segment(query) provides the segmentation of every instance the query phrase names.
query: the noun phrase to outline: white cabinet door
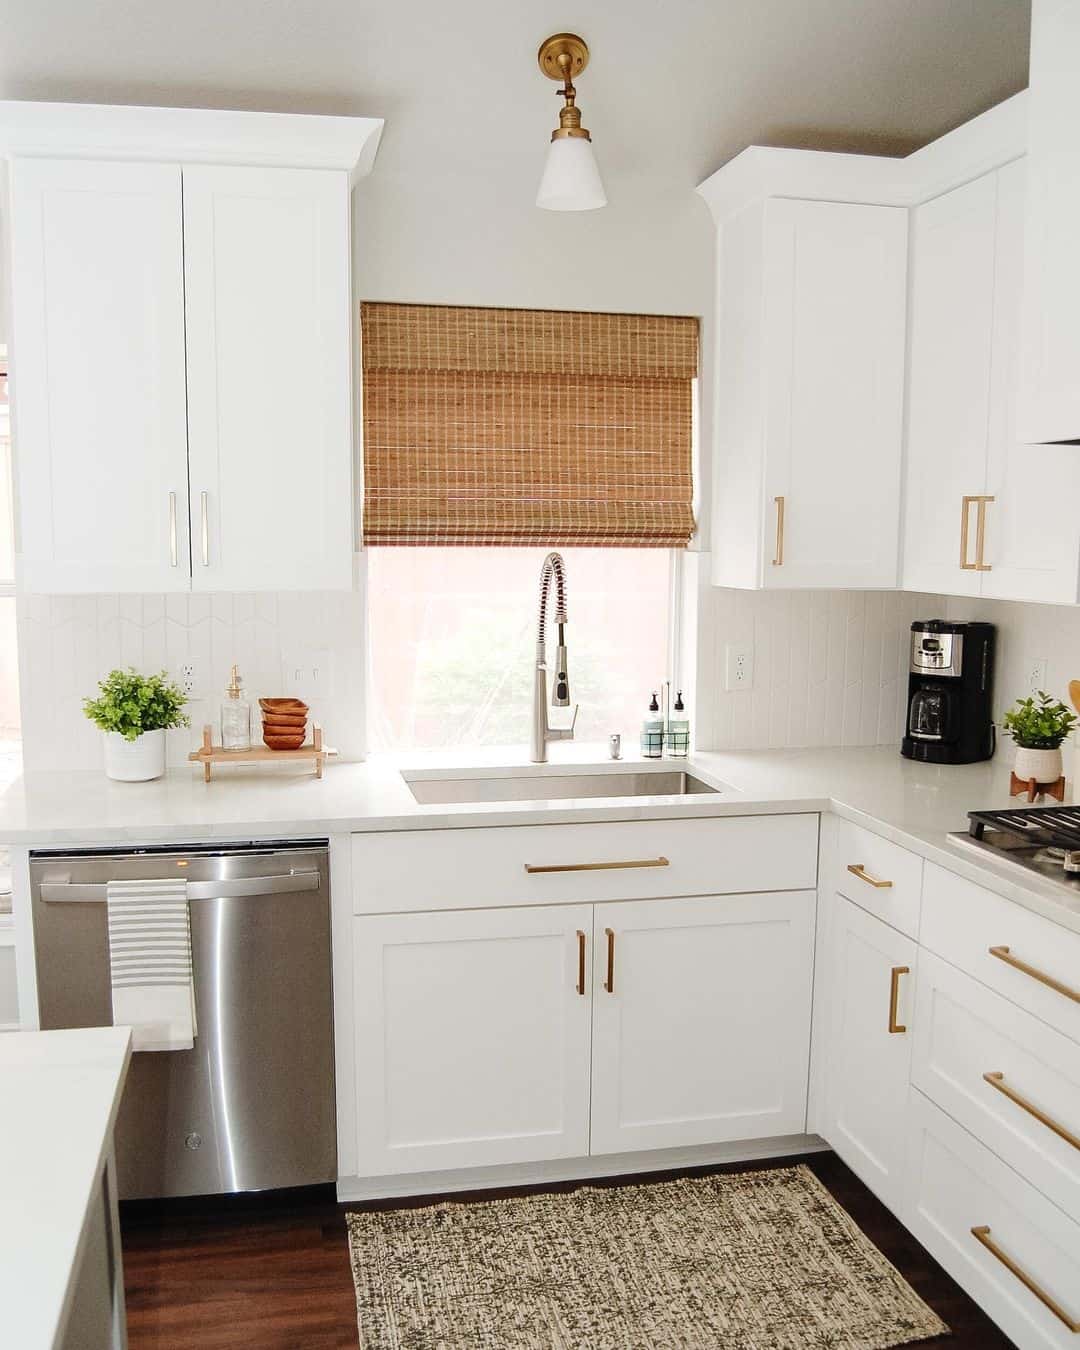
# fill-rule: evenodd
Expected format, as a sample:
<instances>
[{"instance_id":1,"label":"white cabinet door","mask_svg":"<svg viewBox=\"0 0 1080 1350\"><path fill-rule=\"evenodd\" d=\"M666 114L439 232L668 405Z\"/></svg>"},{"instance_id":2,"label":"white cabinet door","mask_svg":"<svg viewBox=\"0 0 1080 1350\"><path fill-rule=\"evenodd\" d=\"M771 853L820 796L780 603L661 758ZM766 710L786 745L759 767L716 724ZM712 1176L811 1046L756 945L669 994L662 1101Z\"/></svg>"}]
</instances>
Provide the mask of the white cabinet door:
<instances>
[{"instance_id":1,"label":"white cabinet door","mask_svg":"<svg viewBox=\"0 0 1080 1350\"><path fill-rule=\"evenodd\" d=\"M991 173L917 208L913 215L912 269L903 584L906 590L966 595L979 594L981 573L960 568L963 498L985 495L995 260L996 175ZM976 507L972 504L968 560L974 560Z\"/></svg>"},{"instance_id":2,"label":"white cabinet door","mask_svg":"<svg viewBox=\"0 0 1080 1350\"><path fill-rule=\"evenodd\" d=\"M766 206L764 265L765 476L764 513L764 585L780 588L809 587L891 588L897 585L905 341L907 212L898 208L776 199Z\"/></svg>"},{"instance_id":3,"label":"white cabinet door","mask_svg":"<svg viewBox=\"0 0 1080 1350\"><path fill-rule=\"evenodd\" d=\"M350 376L349 190L346 175L337 171L185 166L183 206L187 324L193 586L205 590L351 589L353 528Z\"/></svg>"},{"instance_id":4,"label":"white cabinet door","mask_svg":"<svg viewBox=\"0 0 1080 1350\"><path fill-rule=\"evenodd\" d=\"M839 1155L885 1204L897 1211L902 1194L911 1047L908 1027L913 1009L917 946L912 940L835 893L828 925L827 953L821 969L828 982L824 1056L826 1085L823 1135Z\"/></svg>"},{"instance_id":5,"label":"white cabinet door","mask_svg":"<svg viewBox=\"0 0 1080 1350\"><path fill-rule=\"evenodd\" d=\"M593 1035L591 1153L600 1154L803 1133L806 1120L815 892L802 891L595 905L592 971L594 1020Z\"/></svg>"},{"instance_id":6,"label":"white cabinet door","mask_svg":"<svg viewBox=\"0 0 1080 1350\"><path fill-rule=\"evenodd\" d=\"M1019 434L1027 442L1077 441L1080 437L1080 325L1080 253L1077 248L1076 222L1080 215L1080 128L1076 116L1076 74L1080 59L1080 7L1075 0L1034 0L1032 7L1028 117L1029 189L1026 216L1026 255Z\"/></svg>"},{"instance_id":7,"label":"white cabinet door","mask_svg":"<svg viewBox=\"0 0 1080 1350\"><path fill-rule=\"evenodd\" d=\"M580 1156L588 1153L590 990L579 992L580 945L591 940L592 906L578 905L364 917L354 919L354 987L359 1175L381 1175Z\"/></svg>"},{"instance_id":8,"label":"white cabinet door","mask_svg":"<svg viewBox=\"0 0 1080 1350\"><path fill-rule=\"evenodd\" d=\"M994 499L987 507L986 561L991 570L981 573L981 594L995 598L1074 604L1079 599L1080 545L1077 505L1080 500L1080 454L1074 445L1029 445L1019 441L1016 413L1019 362L1026 160L1018 160L997 172L997 199L992 363L991 367L987 491Z\"/></svg>"},{"instance_id":9,"label":"white cabinet door","mask_svg":"<svg viewBox=\"0 0 1080 1350\"><path fill-rule=\"evenodd\" d=\"M161 164L22 159L13 164L12 294L14 329L15 442L21 534L20 580L26 590L47 592L170 591L189 587L181 189L180 168Z\"/></svg>"}]
</instances>

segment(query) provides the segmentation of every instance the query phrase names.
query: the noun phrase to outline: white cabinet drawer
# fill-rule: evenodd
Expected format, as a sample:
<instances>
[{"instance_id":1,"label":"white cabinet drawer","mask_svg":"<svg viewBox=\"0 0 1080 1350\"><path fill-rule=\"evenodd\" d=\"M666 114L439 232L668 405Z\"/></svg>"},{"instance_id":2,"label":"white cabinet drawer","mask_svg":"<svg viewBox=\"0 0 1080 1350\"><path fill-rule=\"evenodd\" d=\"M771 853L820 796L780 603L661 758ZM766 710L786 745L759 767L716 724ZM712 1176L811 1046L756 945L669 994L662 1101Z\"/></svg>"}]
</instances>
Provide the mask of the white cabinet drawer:
<instances>
[{"instance_id":1,"label":"white cabinet drawer","mask_svg":"<svg viewBox=\"0 0 1080 1350\"><path fill-rule=\"evenodd\" d=\"M353 835L354 913L381 913L489 907L511 903L542 904L646 898L683 895L810 889L816 886L818 815L798 814L587 823L579 825L495 827L364 833Z\"/></svg>"},{"instance_id":2,"label":"white cabinet drawer","mask_svg":"<svg viewBox=\"0 0 1080 1350\"><path fill-rule=\"evenodd\" d=\"M836 887L841 894L909 937L918 938L923 859L885 838L842 819L836 821L835 841Z\"/></svg>"},{"instance_id":3,"label":"white cabinet drawer","mask_svg":"<svg viewBox=\"0 0 1080 1350\"><path fill-rule=\"evenodd\" d=\"M1074 1042L925 950L920 960L914 1028L913 1083L1073 1217L1080 1222L1080 1052Z\"/></svg>"},{"instance_id":4,"label":"white cabinet drawer","mask_svg":"<svg viewBox=\"0 0 1080 1350\"><path fill-rule=\"evenodd\" d=\"M911 1131L903 1220L923 1245L1023 1350L1075 1350L1080 1316L1080 1227L916 1090L911 1101Z\"/></svg>"},{"instance_id":5,"label":"white cabinet drawer","mask_svg":"<svg viewBox=\"0 0 1080 1350\"><path fill-rule=\"evenodd\" d=\"M1080 936L938 866L926 864L920 943L1071 1037L1080 1041Z\"/></svg>"}]
</instances>

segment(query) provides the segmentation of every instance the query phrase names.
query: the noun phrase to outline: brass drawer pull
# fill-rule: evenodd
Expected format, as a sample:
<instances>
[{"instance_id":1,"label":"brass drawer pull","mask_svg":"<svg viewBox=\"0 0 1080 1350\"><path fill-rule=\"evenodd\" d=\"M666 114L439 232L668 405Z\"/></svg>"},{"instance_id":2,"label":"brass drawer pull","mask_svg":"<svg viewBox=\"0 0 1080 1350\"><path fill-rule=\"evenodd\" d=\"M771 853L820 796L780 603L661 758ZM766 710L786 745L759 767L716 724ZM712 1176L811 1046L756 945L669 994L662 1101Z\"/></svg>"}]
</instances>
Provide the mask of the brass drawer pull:
<instances>
[{"instance_id":1,"label":"brass drawer pull","mask_svg":"<svg viewBox=\"0 0 1080 1350\"><path fill-rule=\"evenodd\" d=\"M896 966L891 969L889 1015L888 1030L890 1034L899 1034L906 1033L907 1027L897 1021L900 976L910 973L909 966Z\"/></svg>"},{"instance_id":2,"label":"brass drawer pull","mask_svg":"<svg viewBox=\"0 0 1080 1350\"><path fill-rule=\"evenodd\" d=\"M883 880L872 877L866 872L863 864L847 864L847 871L875 888L884 889L893 887L893 882L889 880Z\"/></svg>"},{"instance_id":3,"label":"brass drawer pull","mask_svg":"<svg viewBox=\"0 0 1080 1350\"><path fill-rule=\"evenodd\" d=\"M785 524L785 496L778 496L773 499L776 507L776 537L775 554L772 562L772 566L782 566L784 562Z\"/></svg>"},{"instance_id":4,"label":"brass drawer pull","mask_svg":"<svg viewBox=\"0 0 1080 1350\"><path fill-rule=\"evenodd\" d=\"M1011 954L1011 949L1008 945L992 946L988 950L990 955L1075 1002L1080 1003L1080 992L1048 975Z\"/></svg>"},{"instance_id":5,"label":"brass drawer pull","mask_svg":"<svg viewBox=\"0 0 1080 1350\"><path fill-rule=\"evenodd\" d=\"M992 570L991 565L984 563L986 519L986 507L996 499L992 496L968 495L962 497L961 534L960 539L960 566L962 570L988 571ZM976 561L968 562L969 541L970 508L973 503L977 508L976 539Z\"/></svg>"},{"instance_id":6,"label":"brass drawer pull","mask_svg":"<svg viewBox=\"0 0 1080 1350\"><path fill-rule=\"evenodd\" d=\"M604 988L611 995L614 991L614 953L615 935L613 930L609 927L604 929L607 941L607 970Z\"/></svg>"},{"instance_id":7,"label":"brass drawer pull","mask_svg":"<svg viewBox=\"0 0 1080 1350\"><path fill-rule=\"evenodd\" d=\"M577 930L578 948L578 964L577 993L584 996L586 992L586 936L583 930Z\"/></svg>"},{"instance_id":8,"label":"brass drawer pull","mask_svg":"<svg viewBox=\"0 0 1080 1350\"><path fill-rule=\"evenodd\" d=\"M1004 1074L1000 1072L988 1072L983 1074L983 1080L1006 1097L1074 1148L1080 1151L1080 1138L1061 1125L1023 1097L1004 1081Z\"/></svg>"},{"instance_id":9,"label":"brass drawer pull","mask_svg":"<svg viewBox=\"0 0 1080 1350\"><path fill-rule=\"evenodd\" d=\"M970 1228L971 1234L1007 1269L1057 1318L1062 1322L1071 1333L1080 1334L1080 1321L1073 1318L1010 1257L992 1240L990 1227L985 1225Z\"/></svg>"},{"instance_id":10,"label":"brass drawer pull","mask_svg":"<svg viewBox=\"0 0 1080 1350\"><path fill-rule=\"evenodd\" d=\"M588 871L665 867L671 865L665 856L652 859L549 865L535 865L525 864L525 871L529 874L562 873Z\"/></svg>"}]
</instances>

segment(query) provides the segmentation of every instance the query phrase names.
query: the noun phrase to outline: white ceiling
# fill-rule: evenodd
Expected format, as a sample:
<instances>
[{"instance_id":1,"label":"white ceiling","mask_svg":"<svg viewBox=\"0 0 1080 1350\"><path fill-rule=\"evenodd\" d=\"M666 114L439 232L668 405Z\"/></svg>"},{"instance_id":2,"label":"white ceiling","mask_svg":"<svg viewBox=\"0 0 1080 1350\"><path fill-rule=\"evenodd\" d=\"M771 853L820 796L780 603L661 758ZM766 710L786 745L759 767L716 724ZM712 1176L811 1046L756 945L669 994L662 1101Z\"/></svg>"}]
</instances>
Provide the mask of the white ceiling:
<instances>
[{"instance_id":1,"label":"white ceiling","mask_svg":"<svg viewBox=\"0 0 1080 1350\"><path fill-rule=\"evenodd\" d=\"M539 40L562 28L580 32L592 47L592 63L579 82L579 99L606 172L689 187L751 142L893 154L919 146L1025 86L1030 0L574 0L542 5L530 0L12 0L0 0L0 97L211 106L382 115L388 120L379 165L400 179L436 163L490 175L529 148L540 153L557 110L555 87L541 77L534 61Z\"/></svg>"}]
</instances>

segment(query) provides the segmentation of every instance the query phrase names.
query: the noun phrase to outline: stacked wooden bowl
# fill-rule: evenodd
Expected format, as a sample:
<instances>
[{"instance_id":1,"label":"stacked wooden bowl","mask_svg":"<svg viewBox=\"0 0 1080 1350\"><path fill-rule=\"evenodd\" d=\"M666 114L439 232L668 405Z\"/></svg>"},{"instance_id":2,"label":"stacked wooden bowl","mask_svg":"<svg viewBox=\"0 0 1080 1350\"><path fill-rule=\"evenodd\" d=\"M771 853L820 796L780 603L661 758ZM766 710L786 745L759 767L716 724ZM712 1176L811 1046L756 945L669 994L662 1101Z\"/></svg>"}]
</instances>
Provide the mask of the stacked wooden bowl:
<instances>
[{"instance_id":1,"label":"stacked wooden bowl","mask_svg":"<svg viewBox=\"0 0 1080 1350\"><path fill-rule=\"evenodd\" d=\"M259 702L262 713L263 729L263 740L266 746L273 750L298 750L305 744L308 710L308 705L296 698L261 698Z\"/></svg>"}]
</instances>

